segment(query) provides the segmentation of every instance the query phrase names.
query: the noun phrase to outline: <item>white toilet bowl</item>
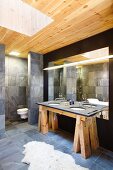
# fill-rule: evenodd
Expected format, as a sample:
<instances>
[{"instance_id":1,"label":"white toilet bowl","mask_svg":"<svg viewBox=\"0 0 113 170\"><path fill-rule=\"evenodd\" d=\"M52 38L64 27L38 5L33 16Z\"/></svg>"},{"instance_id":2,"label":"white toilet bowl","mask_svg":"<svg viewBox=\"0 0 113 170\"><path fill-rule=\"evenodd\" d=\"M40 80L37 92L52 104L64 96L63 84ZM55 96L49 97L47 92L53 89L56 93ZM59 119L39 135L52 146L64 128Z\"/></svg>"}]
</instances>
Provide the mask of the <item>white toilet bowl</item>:
<instances>
[{"instance_id":1,"label":"white toilet bowl","mask_svg":"<svg viewBox=\"0 0 113 170\"><path fill-rule=\"evenodd\" d=\"M23 109L19 109L17 110L17 114L20 115L21 119L25 119L28 118L28 109L26 108L21 108Z\"/></svg>"}]
</instances>

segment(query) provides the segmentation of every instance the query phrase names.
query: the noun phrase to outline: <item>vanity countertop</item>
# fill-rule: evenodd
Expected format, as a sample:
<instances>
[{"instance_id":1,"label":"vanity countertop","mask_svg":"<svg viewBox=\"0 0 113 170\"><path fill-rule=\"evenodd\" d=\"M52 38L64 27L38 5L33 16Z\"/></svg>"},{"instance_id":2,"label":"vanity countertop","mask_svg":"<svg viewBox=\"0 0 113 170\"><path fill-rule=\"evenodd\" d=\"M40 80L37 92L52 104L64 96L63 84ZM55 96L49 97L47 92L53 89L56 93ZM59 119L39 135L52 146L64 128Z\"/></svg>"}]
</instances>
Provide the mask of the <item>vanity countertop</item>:
<instances>
[{"instance_id":1,"label":"vanity countertop","mask_svg":"<svg viewBox=\"0 0 113 170\"><path fill-rule=\"evenodd\" d=\"M75 102L74 105L69 105L69 102L65 101L57 101L53 100L55 101L50 101L38 103L36 104L40 105L53 108L68 112L72 112L71 113L80 115L88 117L93 116L104 110L106 107L107 106L99 105L91 104L84 102Z\"/></svg>"}]
</instances>

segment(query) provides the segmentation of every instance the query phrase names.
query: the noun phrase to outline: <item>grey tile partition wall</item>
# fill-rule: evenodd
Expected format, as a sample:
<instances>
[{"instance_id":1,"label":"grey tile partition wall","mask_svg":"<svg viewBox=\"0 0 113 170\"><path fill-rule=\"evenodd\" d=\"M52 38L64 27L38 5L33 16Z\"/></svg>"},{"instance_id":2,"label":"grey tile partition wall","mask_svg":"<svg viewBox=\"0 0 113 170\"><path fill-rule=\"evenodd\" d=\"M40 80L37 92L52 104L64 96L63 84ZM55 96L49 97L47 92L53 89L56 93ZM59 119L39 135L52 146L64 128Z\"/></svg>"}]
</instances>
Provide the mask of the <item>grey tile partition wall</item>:
<instances>
[{"instance_id":1,"label":"grey tile partition wall","mask_svg":"<svg viewBox=\"0 0 113 170\"><path fill-rule=\"evenodd\" d=\"M28 56L28 110L29 108L28 120L29 124L36 124L38 121L38 105L35 103L40 102L44 101L43 100L43 55L31 52L30 52Z\"/></svg>"},{"instance_id":2,"label":"grey tile partition wall","mask_svg":"<svg viewBox=\"0 0 113 170\"><path fill-rule=\"evenodd\" d=\"M27 99L26 101L27 96L26 91L27 91L28 81L28 63L27 59L22 59L15 57L10 57L12 56L7 57L6 55L5 60L5 87L6 95L5 102L6 104L5 109L6 119L15 121L20 119L20 117L21 116L17 115L17 109L21 107L26 107L27 105Z\"/></svg>"},{"instance_id":3,"label":"grey tile partition wall","mask_svg":"<svg viewBox=\"0 0 113 170\"><path fill-rule=\"evenodd\" d=\"M5 131L5 47L4 45L0 45L0 137Z\"/></svg>"}]
</instances>

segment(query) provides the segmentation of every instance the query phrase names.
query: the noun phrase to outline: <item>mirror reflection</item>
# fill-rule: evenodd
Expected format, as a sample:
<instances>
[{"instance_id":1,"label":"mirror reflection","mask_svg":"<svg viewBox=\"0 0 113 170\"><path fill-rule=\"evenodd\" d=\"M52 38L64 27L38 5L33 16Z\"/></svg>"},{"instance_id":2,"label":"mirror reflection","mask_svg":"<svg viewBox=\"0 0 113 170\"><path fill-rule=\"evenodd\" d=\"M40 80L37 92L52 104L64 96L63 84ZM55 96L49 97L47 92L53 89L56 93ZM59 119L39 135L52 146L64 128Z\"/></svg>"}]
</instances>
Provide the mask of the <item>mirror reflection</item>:
<instances>
[{"instance_id":1,"label":"mirror reflection","mask_svg":"<svg viewBox=\"0 0 113 170\"><path fill-rule=\"evenodd\" d=\"M107 107L106 108L98 117L106 119L109 119L108 113L109 99L109 59L102 59L101 61L101 58L109 55L109 49L110 48L107 47L100 49L82 54L77 55L51 62L48 67L64 65L70 63L85 61L87 61L91 59L91 62L87 63L83 62L77 65L74 65L69 67L65 67L48 71L49 85L48 90L49 88L49 100L54 100L57 98L65 98L66 100L79 101L86 101L92 104L97 104L104 105ZM100 59L97 61L94 60L98 58Z\"/></svg>"}]
</instances>

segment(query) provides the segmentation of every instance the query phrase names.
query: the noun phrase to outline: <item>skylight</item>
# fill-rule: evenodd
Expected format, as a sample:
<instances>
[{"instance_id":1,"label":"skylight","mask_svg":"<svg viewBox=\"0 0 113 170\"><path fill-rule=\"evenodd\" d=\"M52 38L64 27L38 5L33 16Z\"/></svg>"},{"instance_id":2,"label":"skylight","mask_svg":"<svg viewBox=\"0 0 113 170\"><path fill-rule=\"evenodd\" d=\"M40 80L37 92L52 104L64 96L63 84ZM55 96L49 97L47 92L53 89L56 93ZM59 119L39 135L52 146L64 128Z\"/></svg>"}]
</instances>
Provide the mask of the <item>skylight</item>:
<instances>
[{"instance_id":1,"label":"skylight","mask_svg":"<svg viewBox=\"0 0 113 170\"><path fill-rule=\"evenodd\" d=\"M21 33L28 36L32 36L38 32L52 22L53 20L49 17L44 14L38 10L37 10L29 5L20 0L0 0L0 26L4 27L11 30Z\"/></svg>"}]
</instances>

